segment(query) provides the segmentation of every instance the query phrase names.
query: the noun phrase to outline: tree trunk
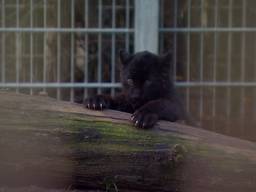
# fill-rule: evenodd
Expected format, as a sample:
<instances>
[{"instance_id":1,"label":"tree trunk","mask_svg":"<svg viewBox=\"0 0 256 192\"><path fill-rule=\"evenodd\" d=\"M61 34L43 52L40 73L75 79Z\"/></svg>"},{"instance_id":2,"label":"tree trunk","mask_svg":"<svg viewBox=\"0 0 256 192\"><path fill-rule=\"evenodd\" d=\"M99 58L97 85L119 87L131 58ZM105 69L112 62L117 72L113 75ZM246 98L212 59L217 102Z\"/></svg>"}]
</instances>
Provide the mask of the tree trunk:
<instances>
[{"instance_id":1,"label":"tree trunk","mask_svg":"<svg viewBox=\"0 0 256 192\"><path fill-rule=\"evenodd\" d=\"M93 111L84 109L81 105L58 101L50 98L39 96L30 96L19 94L0 92L0 187L12 187L21 188L33 186L49 189L100 189L110 191L176 191L203 192L208 191L239 192L243 191L250 192L256 192L256 144L251 142L233 138L191 127L182 124L160 121L153 130L140 130L133 127L129 122L130 114L107 110L103 111Z\"/></svg>"}]
</instances>

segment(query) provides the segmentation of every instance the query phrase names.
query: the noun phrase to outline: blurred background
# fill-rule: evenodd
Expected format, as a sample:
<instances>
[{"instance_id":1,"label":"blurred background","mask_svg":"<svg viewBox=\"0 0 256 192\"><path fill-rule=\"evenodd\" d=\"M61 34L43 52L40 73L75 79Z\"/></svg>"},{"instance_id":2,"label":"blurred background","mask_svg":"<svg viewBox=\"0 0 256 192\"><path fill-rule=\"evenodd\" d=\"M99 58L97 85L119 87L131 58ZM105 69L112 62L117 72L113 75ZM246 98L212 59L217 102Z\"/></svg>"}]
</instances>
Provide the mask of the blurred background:
<instances>
[{"instance_id":1,"label":"blurred background","mask_svg":"<svg viewBox=\"0 0 256 192\"><path fill-rule=\"evenodd\" d=\"M0 89L14 91L33 95L46 94L59 100L66 100L81 103L85 97L98 93L108 93L114 95L120 90L118 62L119 64L118 53L119 49L125 49L131 53L145 49L161 54L171 51L173 55L173 75L177 88L186 108L198 127L241 138L256 141L256 53L256 0L250 0L0 0Z\"/></svg>"}]
</instances>

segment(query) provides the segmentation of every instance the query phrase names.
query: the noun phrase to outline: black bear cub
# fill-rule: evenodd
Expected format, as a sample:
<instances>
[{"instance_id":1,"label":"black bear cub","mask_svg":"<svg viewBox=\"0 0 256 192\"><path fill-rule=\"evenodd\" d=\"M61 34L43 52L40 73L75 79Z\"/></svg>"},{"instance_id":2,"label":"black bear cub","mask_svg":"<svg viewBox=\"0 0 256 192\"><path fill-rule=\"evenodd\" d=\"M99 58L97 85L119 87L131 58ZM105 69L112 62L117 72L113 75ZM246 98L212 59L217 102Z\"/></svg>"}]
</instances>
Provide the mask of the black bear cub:
<instances>
[{"instance_id":1,"label":"black bear cub","mask_svg":"<svg viewBox=\"0 0 256 192\"><path fill-rule=\"evenodd\" d=\"M132 113L131 120L137 128L150 128L154 126L159 119L164 120L172 121L172 122L182 118L184 113L182 105L177 97L171 75L171 55L169 54L159 56L147 51L139 52L135 54L129 54L124 51L120 51L121 71L122 93L113 98L106 95L98 95L94 97L86 99L84 103L86 108L97 110L101 110L105 108L117 110Z\"/></svg>"}]
</instances>

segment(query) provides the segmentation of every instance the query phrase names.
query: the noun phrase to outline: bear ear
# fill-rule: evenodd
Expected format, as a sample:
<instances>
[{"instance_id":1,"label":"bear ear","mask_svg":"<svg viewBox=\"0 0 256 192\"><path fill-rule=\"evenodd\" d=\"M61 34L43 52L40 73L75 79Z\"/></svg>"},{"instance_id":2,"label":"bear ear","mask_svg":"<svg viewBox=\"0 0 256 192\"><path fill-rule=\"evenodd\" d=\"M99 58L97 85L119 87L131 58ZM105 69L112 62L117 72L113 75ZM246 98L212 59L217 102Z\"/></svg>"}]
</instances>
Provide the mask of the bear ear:
<instances>
[{"instance_id":1,"label":"bear ear","mask_svg":"<svg viewBox=\"0 0 256 192\"><path fill-rule=\"evenodd\" d=\"M174 55L170 52L169 52L165 53L165 54L160 56L160 63L162 66L171 67L172 59L172 55Z\"/></svg>"},{"instance_id":2,"label":"bear ear","mask_svg":"<svg viewBox=\"0 0 256 192\"><path fill-rule=\"evenodd\" d=\"M126 64L131 58L133 56L124 50L120 50L119 53L120 60L122 64Z\"/></svg>"},{"instance_id":3,"label":"bear ear","mask_svg":"<svg viewBox=\"0 0 256 192\"><path fill-rule=\"evenodd\" d=\"M168 52L160 56L158 57L160 57L159 61L160 67L161 65L163 69L173 70L172 67L173 69L172 60L172 52Z\"/></svg>"},{"instance_id":4,"label":"bear ear","mask_svg":"<svg viewBox=\"0 0 256 192\"><path fill-rule=\"evenodd\" d=\"M169 71L171 73L173 70L173 64L172 57L173 59L172 55L173 57L172 51L171 53L170 51L166 53L160 56L159 55L160 59L159 63L160 67L159 65L160 69L161 69L165 71Z\"/></svg>"}]
</instances>

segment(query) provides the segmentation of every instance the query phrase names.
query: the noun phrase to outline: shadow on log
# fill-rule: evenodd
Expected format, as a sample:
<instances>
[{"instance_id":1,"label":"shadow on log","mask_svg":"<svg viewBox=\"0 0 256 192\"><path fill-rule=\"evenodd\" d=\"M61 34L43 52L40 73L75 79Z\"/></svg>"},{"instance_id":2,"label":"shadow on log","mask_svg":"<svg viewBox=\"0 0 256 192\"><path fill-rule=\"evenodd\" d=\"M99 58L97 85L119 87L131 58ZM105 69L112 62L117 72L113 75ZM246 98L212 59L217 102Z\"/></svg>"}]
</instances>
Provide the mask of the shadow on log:
<instances>
[{"instance_id":1,"label":"shadow on log","mask_svg":"<svg viewBox=\"0 0 256 192\"><path fill-rule=\"evenodd\" d=\"M251 142L233 138L176 123L160 121L153 130L138 130L129 123L130 114L107 110L103 111L89 111L79 105L39 96L30 96L19 94L0 92L0 188L9 189L13 188L22 189L31 186L36 186L46 190L51 189L67 189L71 190L80 189L84 190L91 189L98 189L106 191L176 191L203 192L208 191L239 192L243 191L250 192L256 192L256 144Z\"/></svg>"}]
</instances>

